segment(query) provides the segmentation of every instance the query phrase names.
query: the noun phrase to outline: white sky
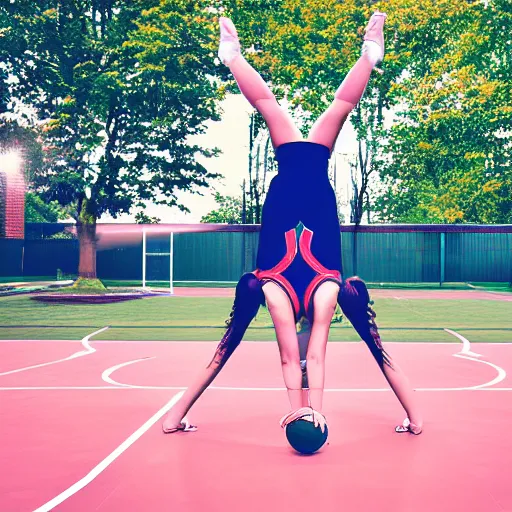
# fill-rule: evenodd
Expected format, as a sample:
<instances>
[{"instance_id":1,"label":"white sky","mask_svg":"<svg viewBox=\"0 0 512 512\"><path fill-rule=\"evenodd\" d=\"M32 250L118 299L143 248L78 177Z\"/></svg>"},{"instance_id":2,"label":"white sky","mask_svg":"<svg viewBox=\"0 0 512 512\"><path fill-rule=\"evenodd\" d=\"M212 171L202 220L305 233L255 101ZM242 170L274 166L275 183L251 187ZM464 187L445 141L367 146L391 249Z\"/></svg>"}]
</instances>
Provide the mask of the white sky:
<instances>
[{"instance_id":1,"label":"white sky","mask_svg":"<svg viewBox=\"0 0 512 512\"><path fill-rule=\"evenodd\" d=\"M216 208L214 194L216 190L223 195L240 196L243 179L248 177L249 126L252 107L242 95L228 95L221 106L223 111L221 122L207 122L207 130L205 134L194 137L194 143L209 148L218 147L222 152L218 157L209 159L202 158L201 162L210 172L222 174L225 178L212 181L210 187L202 190L203 196L189 193L179 193L178 197L184 205L190 209L190 213L181 212L178 208L160 205L148 204L145 213L152 217L158 217L162 223L199 223L202 216ZM336 148L336 153L352 153L356 151L356 142L354 130L348 121L340 134ZM340 155L337 161L337 188L340 194L345 195L348 190L347 186L350 182L350 178L348 166L342 163L345 159ZM109 215L104 215L99 222L134 222L134 215L122 215L113 220Z\"/></svg>"},{"instance_id":2,"label":"white sky","mask_svg":"<svg viewBox=\"0 0 512 512\"><path fill-rule=\"evenodd\" d=\"M209 172L220 174L224 177L211 181L210 186L199 189L202 195L182 192L178 192L177 197L179 202L189 208L190 213L181 212L179 208L148 203L145 212L147 216L159 218L162 223L199 223L202 217L218 207L213 198L216 191L225 196L241 196L241 187L244 179L248 180L248 162L250 114L254 110L241 94L229 94L221 105L221 120L217 122L206 122L207 129L205 134L191 138L191 142L203 147L220 149L221 153L217 158L200 158L201 162ZM343 209L347 219L351 213L348 204L348 197L351 193L350 171L348 162L357 152L356 135L348 119L338 139L336 147L337 195L346 206ZM133 223L136 212L125 214L114 219L109 215L103 215L98 222L120 223ZM33 111L22 105L20 107L25 113L35 115Z\"/></svg>"}]
</instances>

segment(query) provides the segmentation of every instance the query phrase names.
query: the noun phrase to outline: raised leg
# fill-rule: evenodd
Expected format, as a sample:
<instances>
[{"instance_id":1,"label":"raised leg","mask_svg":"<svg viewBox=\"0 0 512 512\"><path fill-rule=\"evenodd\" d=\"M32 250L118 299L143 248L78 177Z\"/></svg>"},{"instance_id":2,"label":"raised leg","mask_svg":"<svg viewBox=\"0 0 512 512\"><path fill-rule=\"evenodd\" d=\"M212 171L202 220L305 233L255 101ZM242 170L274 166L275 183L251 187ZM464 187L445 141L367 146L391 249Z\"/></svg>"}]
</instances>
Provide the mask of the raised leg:
<instances>
[{"instance_id":1,"label":"raised leg","mask_svg":"<svg viewBox=\"0 0 512 512\"><path fill-rule=\"evenodd\" d=\"M262 115L268 127L274 148L288 142L303 140L302 134L293 121L291 117L278 103L274 95L259 73L253 68L241 54L237 31L231 19L221 17L219 21L220 25L220 35L219 57L224 64L228 66L236 80L240 90L252 106L256 108Z\"/></svg>"},{"instance_id":2,"label":"raised leg","mask_svg":"<svg viewBox=\"0 0 512 512\"><path fill-rule=\"evenodd\" d=\"M422 431L423 419L411 386L408 379L399 366L393 361L388 353L383 349L375 320L375 313L370 306L369 294L365 283L356 276L343 282L338 298L338 302L343 312L368 347L398 399L406 412L410 424L407 430L417 434Z\"/></svg>"},{"instance_id":3,"label":"raised leg","mask_svg":"<svg viewBox=\"0 0 512 512\"><path fill-rule=\"evenodd\" d=\"M320 116L311 129L308 137L309 141L325 145L332 150L341 129L347 117L360 100L363 95L375 65L382 60L384 52L384 45L383 28L386 17L385 13L376 12L372 16L366 29L365 40L362 55L347 75L335 94L333 101L326 111Z\"/></svg>"},{"instance_id":4,"label":"raised leg","mask_svg":"<svg viewBox=\"0 0 512 512\"><path fill-rule=\"evenodd\" d=\"M168 413L163 422L163 431L167 433L183 429L182 420L192 406L213 381L241 341L247 329L264 300L261 284L253 274L244 274L237 285L233 309L224 335L216 350L212 360L198 375L193 383L185 392L181 398Z\"/></svg>"}]
</instances>

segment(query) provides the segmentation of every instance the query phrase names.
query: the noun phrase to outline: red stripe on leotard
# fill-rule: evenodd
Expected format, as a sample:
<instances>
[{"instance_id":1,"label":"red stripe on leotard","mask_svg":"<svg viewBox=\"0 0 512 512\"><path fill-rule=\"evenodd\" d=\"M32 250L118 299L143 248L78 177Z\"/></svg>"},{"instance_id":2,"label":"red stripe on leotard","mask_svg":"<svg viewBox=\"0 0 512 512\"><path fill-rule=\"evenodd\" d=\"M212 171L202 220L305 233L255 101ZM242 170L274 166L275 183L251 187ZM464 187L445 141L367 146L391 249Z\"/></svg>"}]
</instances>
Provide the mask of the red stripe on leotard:
<instances>
[{"instance_id":1,"label":"red stripe on leotard","mask_svg":"<svg viewBox=\"0 0 512 512\"><path fill-rule=\"evenodd\" d=\"M296 293L289 281L281 275L291 264L297 254L297 241L295 228L285 233L286 247L286 253L276 266L268 270L258 270L254 271L254 275L261 280L273 281L284 289L292 302L297 317L300 311L300 302ZM304 260L317 274L310 283L305 291L304 300L304 306L307 315L309 309L309 305L312 296L318 286L323 282L329 280L334 280L341 283L341 275L339 271L335 270L329 270L320 263L312 253L311 249L311 245L313 234L314 233L305 227L300 237L299 244L300 251Z\"/></svg>"},{"instance_id":2,"label":"red stripe on leotard","mask_svg":"<svg viewBox=\"0 0 512 512\"><path fill-rule=\"evenodd\" d=\"M295 315L298 316L300 309L300 303L297 294L290 283L281 273L285 271L291 264L297 254L297 242L295 228L285 233L286 247L286 253L280 261L279 263L269 270L256 270L254 274L258 279L263 280L272 281L284 288L289 297L292 302L295 311Z\"/></svg>"},{"instance_id":3,"label":"red stripe on leotard","mask_svg":"<svg viewBox=\"0 0 512 512\"><path fill-rule=\"evenodd\" d=\"M313 235L312 231L305 227L304 228L299 241L299 245L302 256L306 262L318 275L311 281L306 290L304 297L304 306L307 315L309 308L309 304L312 296L317 287L324 281L331 280L341 281L341 275L339 271L328 269L321 264L311 252L311 243Z\"/></svg>"}]
</instances>

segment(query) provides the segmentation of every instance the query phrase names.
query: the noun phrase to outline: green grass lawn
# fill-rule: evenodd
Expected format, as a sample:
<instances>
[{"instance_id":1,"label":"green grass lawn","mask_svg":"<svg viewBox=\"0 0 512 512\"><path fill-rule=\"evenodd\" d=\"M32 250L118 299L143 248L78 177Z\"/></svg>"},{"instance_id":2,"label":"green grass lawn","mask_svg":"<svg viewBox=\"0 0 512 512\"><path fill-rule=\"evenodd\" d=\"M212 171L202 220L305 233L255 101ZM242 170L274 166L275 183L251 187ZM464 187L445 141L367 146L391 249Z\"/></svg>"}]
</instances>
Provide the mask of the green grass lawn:
<instances>
[{"instance_id":1,"label":"green grass lawn","mask_svg":"<svg viewBox=\"0 0 512 512\"><path fill-rule=\"evenodd\" d=\"M458 290L479 289L485 291L507 292L512 293L512 288L509 283L503 282L482 282L460 283L445 282L440 286L438 282L426 283L389 283L367 282L369 289L409 289L422 290L435 289ZM197 287L206 288L235 288L237 282L229 281L174 281L174 287L184 287L193 288ZM22 282L56 281L56 276L13 276L11 277L0 277L0 287L11 283ZM124 280L102 279L104 285L111 288L124 287L136 288L142 286L142 280ZM149 281L145 284L151 288L169 288L169 282L163 281ZM68 279L75 279L77 276L72 276Z\"/></svg>"},{"instance_id":2,"label":"green grass lawn","mask_svg":"<svg viewBox=\"0 0 512 512\"><path fill-rule=\"evenodd\" d=\"M224 331L224 321L229 315L232 305L232 298L168 297L154 297L112 304L80 305L45 304L32 300L26 295L0 298L0 339L79 339L102 327L112 326L96 339L141 340L220 340ZM442 328L457 330L473 342L491 342L512 341L512 302L462 300L398 300L390 298L382 298L375 301L377 320L384 341L412 341L459 342L446 332ZM267 309L262 308L246 334L245 339L255 341L274 341L275 335ZM335 341L356 341L360 339L347 321L332 324L330 340Z\"/></svg>"}]
</instances>

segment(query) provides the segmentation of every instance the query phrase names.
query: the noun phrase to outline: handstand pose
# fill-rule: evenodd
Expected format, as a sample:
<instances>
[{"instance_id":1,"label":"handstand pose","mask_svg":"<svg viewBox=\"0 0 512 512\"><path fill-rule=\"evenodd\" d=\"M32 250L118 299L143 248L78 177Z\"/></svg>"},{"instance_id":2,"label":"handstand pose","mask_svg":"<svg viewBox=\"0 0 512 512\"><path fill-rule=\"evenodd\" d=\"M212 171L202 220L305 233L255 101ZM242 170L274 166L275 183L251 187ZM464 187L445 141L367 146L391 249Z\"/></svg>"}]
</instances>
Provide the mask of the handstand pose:
<instances>
[{"instance_id":1,"label":"handstand pose","mask_svg":"<svg viewBox=\"0 0 512 512\"><path fill-rule=\"evenodd\" d=\"M332 103L315 123L305 141L291 118L280 106L268 86L241 54L236 28L229 18L221 18L219 57L234 76L243 95L262 115L268 127L278 163L278 174L272 179L263 208L256 271L243 275L237 285L233 308L228 326L212 360L169 412L163 423L164 433L195 429L182 420L187 412L212 382L241 341L249 325L262 305L266 303L274 325L280 353L283 375L292 411L281 420L282 427L305 413L304 407L311 407L315 424L326 425L322 412L326 348L330 324L337 304L367 345L407 414L405 422L396 428L397 432L421 433L423 421L415 402L412 388L403 372L383 349L366 285L357 277L342 279L341 242L335 195L328 177L328 163L334 144L345 121L364 93L372 71L384 56L383 28L386 17L385 13L375 12L366 28L362 54L336 92ZM306 355L308 394L303 394L303 381L296 325L304 317L311 326Z\"/></svg>"}]
</instances>

